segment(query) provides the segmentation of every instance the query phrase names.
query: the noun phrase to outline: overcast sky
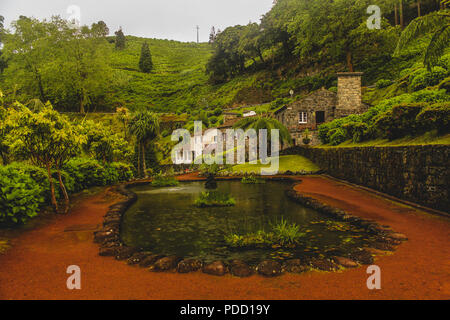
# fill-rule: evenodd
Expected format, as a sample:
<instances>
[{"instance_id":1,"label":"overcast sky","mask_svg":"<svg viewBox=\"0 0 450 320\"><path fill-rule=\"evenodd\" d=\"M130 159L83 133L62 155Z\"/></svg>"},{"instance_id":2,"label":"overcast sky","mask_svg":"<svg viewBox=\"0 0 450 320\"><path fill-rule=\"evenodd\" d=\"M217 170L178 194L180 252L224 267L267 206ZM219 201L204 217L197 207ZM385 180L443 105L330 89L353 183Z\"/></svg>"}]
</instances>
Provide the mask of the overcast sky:
<instances>
[{"instance_id":1,"label":"overcast sky","mask_svg":"<svg viewBox=\"0 0 450 320\"><path fill-rule=\"evenodd\" d=\"M32 16L40 19L58 15L69 19L68 8L72 5L78 6L80 10L81 24L90 24L102 20L106 22L112 35L121 25L125 34L153 38L178 40L187 42L196 40L196 25L200 25L200 42L208 41L210 29L213 25L221 29L238 24L246 24L250 21L258 22L262 15L270 10L273 0L119 0L0 0L0 14L5 17L6 27L21 15Z\"/></svg>"}]
</instances>

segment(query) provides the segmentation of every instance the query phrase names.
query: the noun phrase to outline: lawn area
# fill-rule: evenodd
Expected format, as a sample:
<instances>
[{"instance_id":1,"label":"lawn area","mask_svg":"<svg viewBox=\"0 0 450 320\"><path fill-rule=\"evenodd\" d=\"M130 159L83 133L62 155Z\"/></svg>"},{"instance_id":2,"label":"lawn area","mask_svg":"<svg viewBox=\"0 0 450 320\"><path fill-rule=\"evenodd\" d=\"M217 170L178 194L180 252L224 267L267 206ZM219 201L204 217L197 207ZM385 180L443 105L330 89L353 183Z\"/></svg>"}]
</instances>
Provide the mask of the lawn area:
<instances>
[{"instance_id":1,"label":"lawn area","mask_svg":"<svg viewBox=\"0 0 450 320\"><path fill-rule=\"evenodd\" d=\"M294 155L289 155L285 156L279 156L279 172L282 173L287 172L285 171L297 172L301 171L312 172L320 170L318 166L306 158L302 156ZM248 163L244 164L237 165L232 168L233 172L254 173L259 174L261 168L269 168L271 164L265 165L260 164L262 163L255 164L251 164Z\"/></svg>"}]
</instances>

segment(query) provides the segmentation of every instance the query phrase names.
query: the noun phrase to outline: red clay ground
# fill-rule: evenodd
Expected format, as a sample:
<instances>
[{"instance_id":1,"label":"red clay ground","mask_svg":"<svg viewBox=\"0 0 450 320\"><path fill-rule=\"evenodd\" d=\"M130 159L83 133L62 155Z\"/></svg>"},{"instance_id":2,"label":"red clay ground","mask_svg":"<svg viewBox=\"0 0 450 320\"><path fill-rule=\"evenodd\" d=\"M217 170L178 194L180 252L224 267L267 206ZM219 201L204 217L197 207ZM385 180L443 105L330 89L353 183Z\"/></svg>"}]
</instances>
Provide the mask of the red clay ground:
<instances>
[{"instance_id":1,"label":"red clay ground","mask_svg":"<svg viewBox=\"0 0 450 320\"><path fill-rule=\"evenodd\" d=\"M382 289L371 291L366 288L367 273L365 267L335 273L311 272L299 275L289 274L277 278L269 279L258 276L242 279L229 276L217 277L199 273L181 275L174 273L153 273L112 259L98 256L98 245L93 243L92 231L64 231L68 229L90 229L89 225L100 224L107 209L118 198L106 190L77 204L69 215L55 217L50 223L27 232L13 239L12 248L0 257L0 299L7 299L450 299L450 255L448 244L450 240L450 219L431 215L397 204L374 195L322 177L303 177L303 182L295 189L359 216L375 220L407 235L410 240L400 246L394 254L380 257L374 262L381 267ZM74 264L80 266L82 274L82 289L71 291L66 288L66 267Z\"/></svg>"}]
</instances>

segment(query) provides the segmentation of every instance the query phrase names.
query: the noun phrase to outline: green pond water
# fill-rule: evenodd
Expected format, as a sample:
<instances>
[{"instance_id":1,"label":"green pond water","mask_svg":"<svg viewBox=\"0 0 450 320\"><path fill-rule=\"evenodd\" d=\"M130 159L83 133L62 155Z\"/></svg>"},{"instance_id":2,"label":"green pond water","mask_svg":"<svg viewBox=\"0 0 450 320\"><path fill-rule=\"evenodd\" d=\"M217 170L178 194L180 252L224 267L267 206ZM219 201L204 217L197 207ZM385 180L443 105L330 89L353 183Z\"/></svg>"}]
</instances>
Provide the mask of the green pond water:
<instances>
[{"instance_id":1,"label":"green pond water","mask_svg":"<svg viewBox=\"0 0 450 320\"><path fill-rule=\"evenodd\" d=\"M193 203L204 190L204 182L181 183L178 187L156 188L149 186L140 186L130 189L138 195L138 200L124 215L121 231L122 240L128 245L143 248L154 253L203 259L205 261L240 259L250 264L258 263L263 259L286 259L312 257L325 257L344 254L357 247L361 247L373 240L364 231L343 222L337 221L292 201L285 195L285 190L291 186L287 183L269 181L264 184L243 184L238 181L219 181L217 190L230 193L236 201L235 207L196 208ZM281 220L282 217L289 222L296 222L306 234L295 248L281 248L277 247L261 248L229 248L225 241L225 235L231 233L244 234L263 230L270 231L270 224Z\"/></svg>"}]
</instances>

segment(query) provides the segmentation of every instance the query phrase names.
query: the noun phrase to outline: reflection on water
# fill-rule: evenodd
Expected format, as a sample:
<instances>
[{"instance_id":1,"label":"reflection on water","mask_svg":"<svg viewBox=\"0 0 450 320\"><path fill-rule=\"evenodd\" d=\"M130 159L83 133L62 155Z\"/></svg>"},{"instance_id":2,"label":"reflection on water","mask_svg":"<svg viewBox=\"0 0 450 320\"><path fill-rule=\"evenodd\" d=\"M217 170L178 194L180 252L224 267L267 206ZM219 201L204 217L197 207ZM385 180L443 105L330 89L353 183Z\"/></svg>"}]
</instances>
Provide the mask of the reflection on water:
<instances>
[{"instance_id":1,"label":"reflection on water","mask_svg":"<svg viewBox=\"0 0 450 320\"><path fill-rule=\"evenodd\" d=\"M204 189L204 182L181 183L179 187L153 188L149 186L139 186L132 189L138 196L138 200L127 212L124 216L121 236L126 245L141 247L156 253L178 255L184 257L200 258L209 261L220 259L241 259L249 263L253 263L265 258L276 258L280 259L341 253L354 247L364 245L368 240L360 230L336 228L330 228L330 219L312 210L291 201L285 196L284 191L290 185L280 182L270 182L255 185L243 184L237 181L219 181L218 190L232 194L236 201L236 207L198 208L193 205L194 201ZM281 250L277 248L265 249L231 249L226 247L223 236L231 232L241 234L269 229L269 224L278 221L282 218L299 224L308 235L298 248ZM321 220L323 223L313 223Z\"/></svg>"}]
</instances>

